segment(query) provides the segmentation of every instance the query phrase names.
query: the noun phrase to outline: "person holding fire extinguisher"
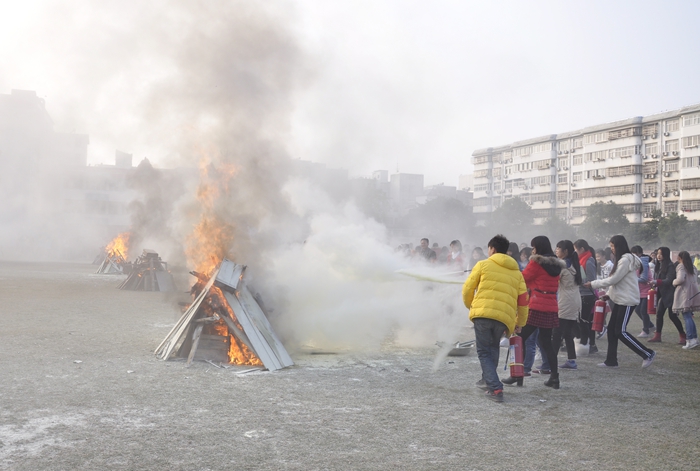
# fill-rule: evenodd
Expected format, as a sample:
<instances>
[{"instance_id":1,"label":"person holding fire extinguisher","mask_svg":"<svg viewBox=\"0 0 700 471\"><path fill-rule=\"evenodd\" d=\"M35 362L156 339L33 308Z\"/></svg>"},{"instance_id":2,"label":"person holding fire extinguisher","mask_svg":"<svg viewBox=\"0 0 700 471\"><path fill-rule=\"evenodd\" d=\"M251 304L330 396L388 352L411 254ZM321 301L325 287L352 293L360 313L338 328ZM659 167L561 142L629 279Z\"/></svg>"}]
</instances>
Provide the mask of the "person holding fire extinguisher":
<instances>
[{"instance_id":1,"label":"person holding fire extinguisher","mask_svg":"<svg viewBox=\"0 0 700 471\"><path fill-rule=\"evenodd\" d=\"M462 294L464 304L469 310L469 317L474 326L477 353L482 371L482 377L477 383L478 387L485 390L488 398L496 402L503 402L503 386L496 371L499 360L500 340L504 333L508 336L521 330L525 324L528 316L527 289L517 262L507 254L509 243L508 239L501 235L497 235L488 242L488 259L477 262L463 286Z\"/></svg>"},{"instance_id":2,"label":"person holding fire extinguisher","mask_svg":"<svg viewBox=\"0 0 700 471\"><path fill-rule=\"evenodd\" d=\"M667 310L669 314L669 318L673 323L678 331L679 335L679 345L686 345L686 335L681 322L678 316L673 310L674 295L676 287L673 282L676 277L676 265L671 258L669 247L660 247L657 251L657 262L655 269L653 285L657 288L656 328L656 332L649 342L661 342L661 336L664 323L664 315Z\"/></svg>"},{"instance_id":3,"label":"person holding fire extinguisher","mask_svg":"<svg viewBox=\"0 0 700 471\"><path fill-rule=\"evenodd\" d=\"M649 367L656 356L656 352L648 348L626 331L629 319L640 299L637 271L641 268L642 264L638 257L631 253L625 237L621 235L615 235L610 240L610 245L615 261L610 275L606 278L585 283L584 286L591 287L595 289L609 288L607 294L613 304L610 319L608 323L608 348L606 360L597 366L612 368L618 367L617 350L619 339L633 351L643 358L642 368Z\"/></svg>"},{"instance_id":4,"label":"person holding fire extinguisher","mask_svg":"<svg viewBox=\"0 0 700 471\"><path fill-rule=\"evenodd\" d=\"M544 384L555 389L559 389L560 385L557 360L557 352L552 343L552 329L559 326L557 294L559 287L559 278L562 271L566 266L565 262L557 258L553 253L550 240L545 236L537 236L531 241L532 251L531 261L522 273L530 294L528 322L519 334L524 343L534 331L539 328L539 336L542 349L548 360L550 367L550 377ZM506 384L515 384L522 386L524 378L512 376L502 381Z\"/></svg>"}]
</instances>

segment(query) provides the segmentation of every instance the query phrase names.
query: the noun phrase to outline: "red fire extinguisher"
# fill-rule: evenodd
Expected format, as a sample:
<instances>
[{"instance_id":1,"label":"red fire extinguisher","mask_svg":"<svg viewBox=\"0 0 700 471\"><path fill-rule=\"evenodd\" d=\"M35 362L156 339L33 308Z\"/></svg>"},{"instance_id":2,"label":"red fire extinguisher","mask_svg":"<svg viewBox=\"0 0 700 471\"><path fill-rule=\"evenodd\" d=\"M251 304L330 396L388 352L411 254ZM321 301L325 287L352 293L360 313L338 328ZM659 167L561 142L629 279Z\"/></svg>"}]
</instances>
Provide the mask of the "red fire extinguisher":
<instances>
[{"instance_id":1,"label":"red fire extinguisher","mask_svg":"<svg viewBox=\"0 0 700 471\"><path fill-rule=\"evenodd\" d=\"M510 337L509 356L510 376L514 378L524 378L523 353L523 347L522 338L519 336L515 335Z\"/></svg>"},{"instance_id":2,"label":"red fire extinguisher","mask_svg":"<svg viewBox=\"0 0 700 471\"><path fill-rule=\"evenodd\" d=\"M602 332L604 327L605 313L606 307L606 303L603 299L599 299L595 302L594 309L594 313L592 326L592 330L598 332Z\"/></svg>"},{"instance_id":3,"label":"red fire extinguisher","mask_svg":"<svg viewBox=\"0 0 700 471\"><path fill-rule=\"evenodd\" d=\"M647 312L649 315L653 315L657 314L656 309L656 291L653 287L648 290L647 303Z\"/></svg>"}]
</instances>

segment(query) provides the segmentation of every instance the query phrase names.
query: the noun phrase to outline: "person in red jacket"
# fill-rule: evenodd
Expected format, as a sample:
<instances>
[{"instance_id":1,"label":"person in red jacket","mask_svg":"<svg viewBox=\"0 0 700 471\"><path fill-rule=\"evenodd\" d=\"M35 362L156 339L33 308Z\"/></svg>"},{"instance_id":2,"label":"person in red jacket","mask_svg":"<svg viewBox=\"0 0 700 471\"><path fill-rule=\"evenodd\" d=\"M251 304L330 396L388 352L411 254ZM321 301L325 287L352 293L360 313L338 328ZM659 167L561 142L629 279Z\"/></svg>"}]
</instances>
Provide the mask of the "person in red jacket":
<instances>
[{"instance_id":1,"label":"person in red jacket","mask_svg":"<svg viewBox=\"0 0 700 471\"><path fill-rule=\"evenodd\" d=\"M565 263L557 258L552 251L550 240L545 236L537 236L531 241L532 255L522 274L525 280L529 294L529 316L526 324L518 335L522 337L524 342L538 327L541 347L546 355L550 365L550 378L543 384L558 390L560 386L557 361L557 352L552 344L552 329L559 326L557 293L559 286L559 278ZM508 384L517 383L519 387L523 384L522 379L509 377L501 382Z\"/></svg>"}]
</instances>

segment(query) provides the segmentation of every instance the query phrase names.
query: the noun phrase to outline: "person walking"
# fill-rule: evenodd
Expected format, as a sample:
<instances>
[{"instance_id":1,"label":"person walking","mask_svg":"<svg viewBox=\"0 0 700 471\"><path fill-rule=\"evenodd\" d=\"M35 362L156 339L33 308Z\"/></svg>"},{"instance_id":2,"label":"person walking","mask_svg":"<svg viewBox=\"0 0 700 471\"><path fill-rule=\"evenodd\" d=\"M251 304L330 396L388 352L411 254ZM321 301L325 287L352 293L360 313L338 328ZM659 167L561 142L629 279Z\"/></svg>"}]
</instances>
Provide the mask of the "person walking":
<instances>
[{"instance_id":1,"label":"person walking","mask_svg":"<svg viewBox=\"0 0 700 471\"><path fill-rule=\"evenodd\" d=\"M539 341L544 353L547 357L550 367L550 377L544 384L555 389L559 389L560 383L557 360L557 354L552 343L552 329L559 326L557 295L559 284L559 277L566 264L555 256L552 250L550 240L545 236L537 236L531 241L532 251L530 262L522 273L530 295L529 304L529 312L526 325L519 334L525 343L534 330L539 328ZM508 377L503 383L522 386L523 378Z\"/></svg>"},{"instance_id":2,"label":"person walking","mask_svg":"<svg viewBox=\"0 0 700 471\"><path fill-rule=\"evenodd\" d=\"M630 248L631 253L638 257L642 263L642 267L638 272L638 281L640 292L640 300L635 310L636 313L642 321L643 325L643 331L637 336L640 338L646 338L650 336L650 332L655 326L651 321L647 311L648 293L651 285L650 280L652 275L649 269L650 257L644 254L641 246L637 245Z\"/></svg>"},{"instance_id":3,"label":"person walking","mask_svg":"<svg viewBox=\"0 0 700 471\"><path fill-rule=\"evenodd\" d=\"M671 260L670 249L667 247L660 247L657 251L657 261L654 276L655 280L653 283L657 289L657 297L656 332L649 342L661 342L661 338L664 321L664 315L668 310L669 318L675 326L679 333L679 345L685 345L686 341L686 336L681 322L677 314L672 309L674 298L675 286L673 282L676 276L676 264Z\"/></svg>"},{"instance_id":4,"label":"person walking","mask_svg":"<svg viewBox=\"0 0 700 471\"><path fill-rule=\"evenodd\" d=\"M469 317L474 325L477 353L482 371L482 378L477 382L477 386L485 390L488 398L497 402L503 402L503 386L496 371L499 360L500 340L502 336L520 332L528 317L528 298L526 285L517 263L514 259L506 254L509 246L509 240L500 234L490 240L488 244L488 258L476 264L463 286L462 293L464 305L469 309Z\"/></svg>"},{"instance_id":5,"label":"person walking","mask_svg":"<svg viewBox=\"0 0 700 471\"><path fill-rule=\"evenodd\" d=\"M644 346L633 336L626 331L630 316L640 299L637 277L637 271L641 266L641 261L631 253L625 237L621 235L615 235L610 240L610 247L615 260L609 277L585 283L584 285L596 289L609 288L607 294L613 304L607 332L608 342L608 348L606 360L597 366L614 368L618 366L617 351L619 339L634 352L643 358L642 368L646 368L651 365L656 356L656 352Z\"/></svg>"},{"instance_id":6,"label":"person walking","mask_svg":"<svg viewBox=\"0 0 700 471\"><path fill-rule=\"evenodd\" d=\"M678 253L678 262L676 268L676 278L672 283L676 287L674 295L673 312L682 314L685 322L686 338L686 343L683 349L692 349L699 345L696 326L692 316L694 312L700 311L700 292L697 281L697 271L694 266L689 253L685 250Z\"/></svg>"},{"instance_id":7,"label":"person walking","mask_svg":"<svg viewBox=\"0 0 700 471\"><path fill-rule=\"evenodd\" d=\"M566 266L561 272L558 291L558 308L559 326L553 329L553 345L557 350L563 336L567 352L567 361L558 367L562 369L577 369L576 358L576 351L574 341L574 332L577 326L577 322L581 314L582 304L579 287L582 283L582 275L578 255L571 240L562 240L557 243L555 253L557 257L565 262Z\"/></svg>"},{"instance_id":8,"label":"person walking","mask_svg":"<svg viewBox=\"0 0 700 471\"><path fill-rule=\"evenodd\" d=\"M597 297L593 288L583 286L588 281L596 280L597 274L597 268L595 252L585 239L580 239L574 242L574 247L578 255L581 269L582 278L582 282L579 287L579 291L581 299L581 315L579 321L579 325L581 333L580 344L583 346L588 346L588 353L593 354L599 352L595 343L596 337L596 333L592 330L593 312L594 307Z\"/></svg>"}]
</instances>

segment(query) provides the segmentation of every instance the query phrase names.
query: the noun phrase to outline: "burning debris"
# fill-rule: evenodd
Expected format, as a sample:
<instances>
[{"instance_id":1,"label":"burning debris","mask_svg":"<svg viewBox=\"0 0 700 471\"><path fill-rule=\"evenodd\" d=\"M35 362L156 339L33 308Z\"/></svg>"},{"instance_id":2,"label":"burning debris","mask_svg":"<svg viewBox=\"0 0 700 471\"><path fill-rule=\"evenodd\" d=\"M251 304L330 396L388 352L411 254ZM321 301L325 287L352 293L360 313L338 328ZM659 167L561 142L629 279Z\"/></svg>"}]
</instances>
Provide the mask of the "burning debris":
<instances>
[{"instance_id":1,"label":"burning debris","mask_svg":"<svg viewBox=\"0 0 700 471\"><path fill-rule=\"evenodd\" d=\"M172 275L168 270L167 263L162 261L158 254L152 250L144 249L142 255L138 257L130 267L130 273L126 280L121 283L118 288L124 290L147 291L166 291L171 292L176 290L175 284Z\"/></svg>"},{"instance_id":2,"label":"burning debris","mask_svg":"<svg viewBox=\"0 0 700 471\"><path fill-rule=\"evenodd\" d=\"M293 361L275 334L263 310L249 290L243 279L246 267L225 259L209 278L196 272L191 273L199 279L191 289L195 299L155 351L157 358L167 360L173 355L187 359L188 366L194 359L218 362L223 361L238 365L262 366L271 371L293 365Z\"/></svg>"},{"instance_id":3,"label":"burning debris","mask_svg":"<svg viewBox=\"0 0 700 471\"><path fill-rule=\"evenodd\" d=\"M127 263L128 247L131 236L130 232L124 232L115 237L104 249L102 254L98 255L92 263L100 265L95 274L123 274Z\"/></svg>"}]
</instances>

